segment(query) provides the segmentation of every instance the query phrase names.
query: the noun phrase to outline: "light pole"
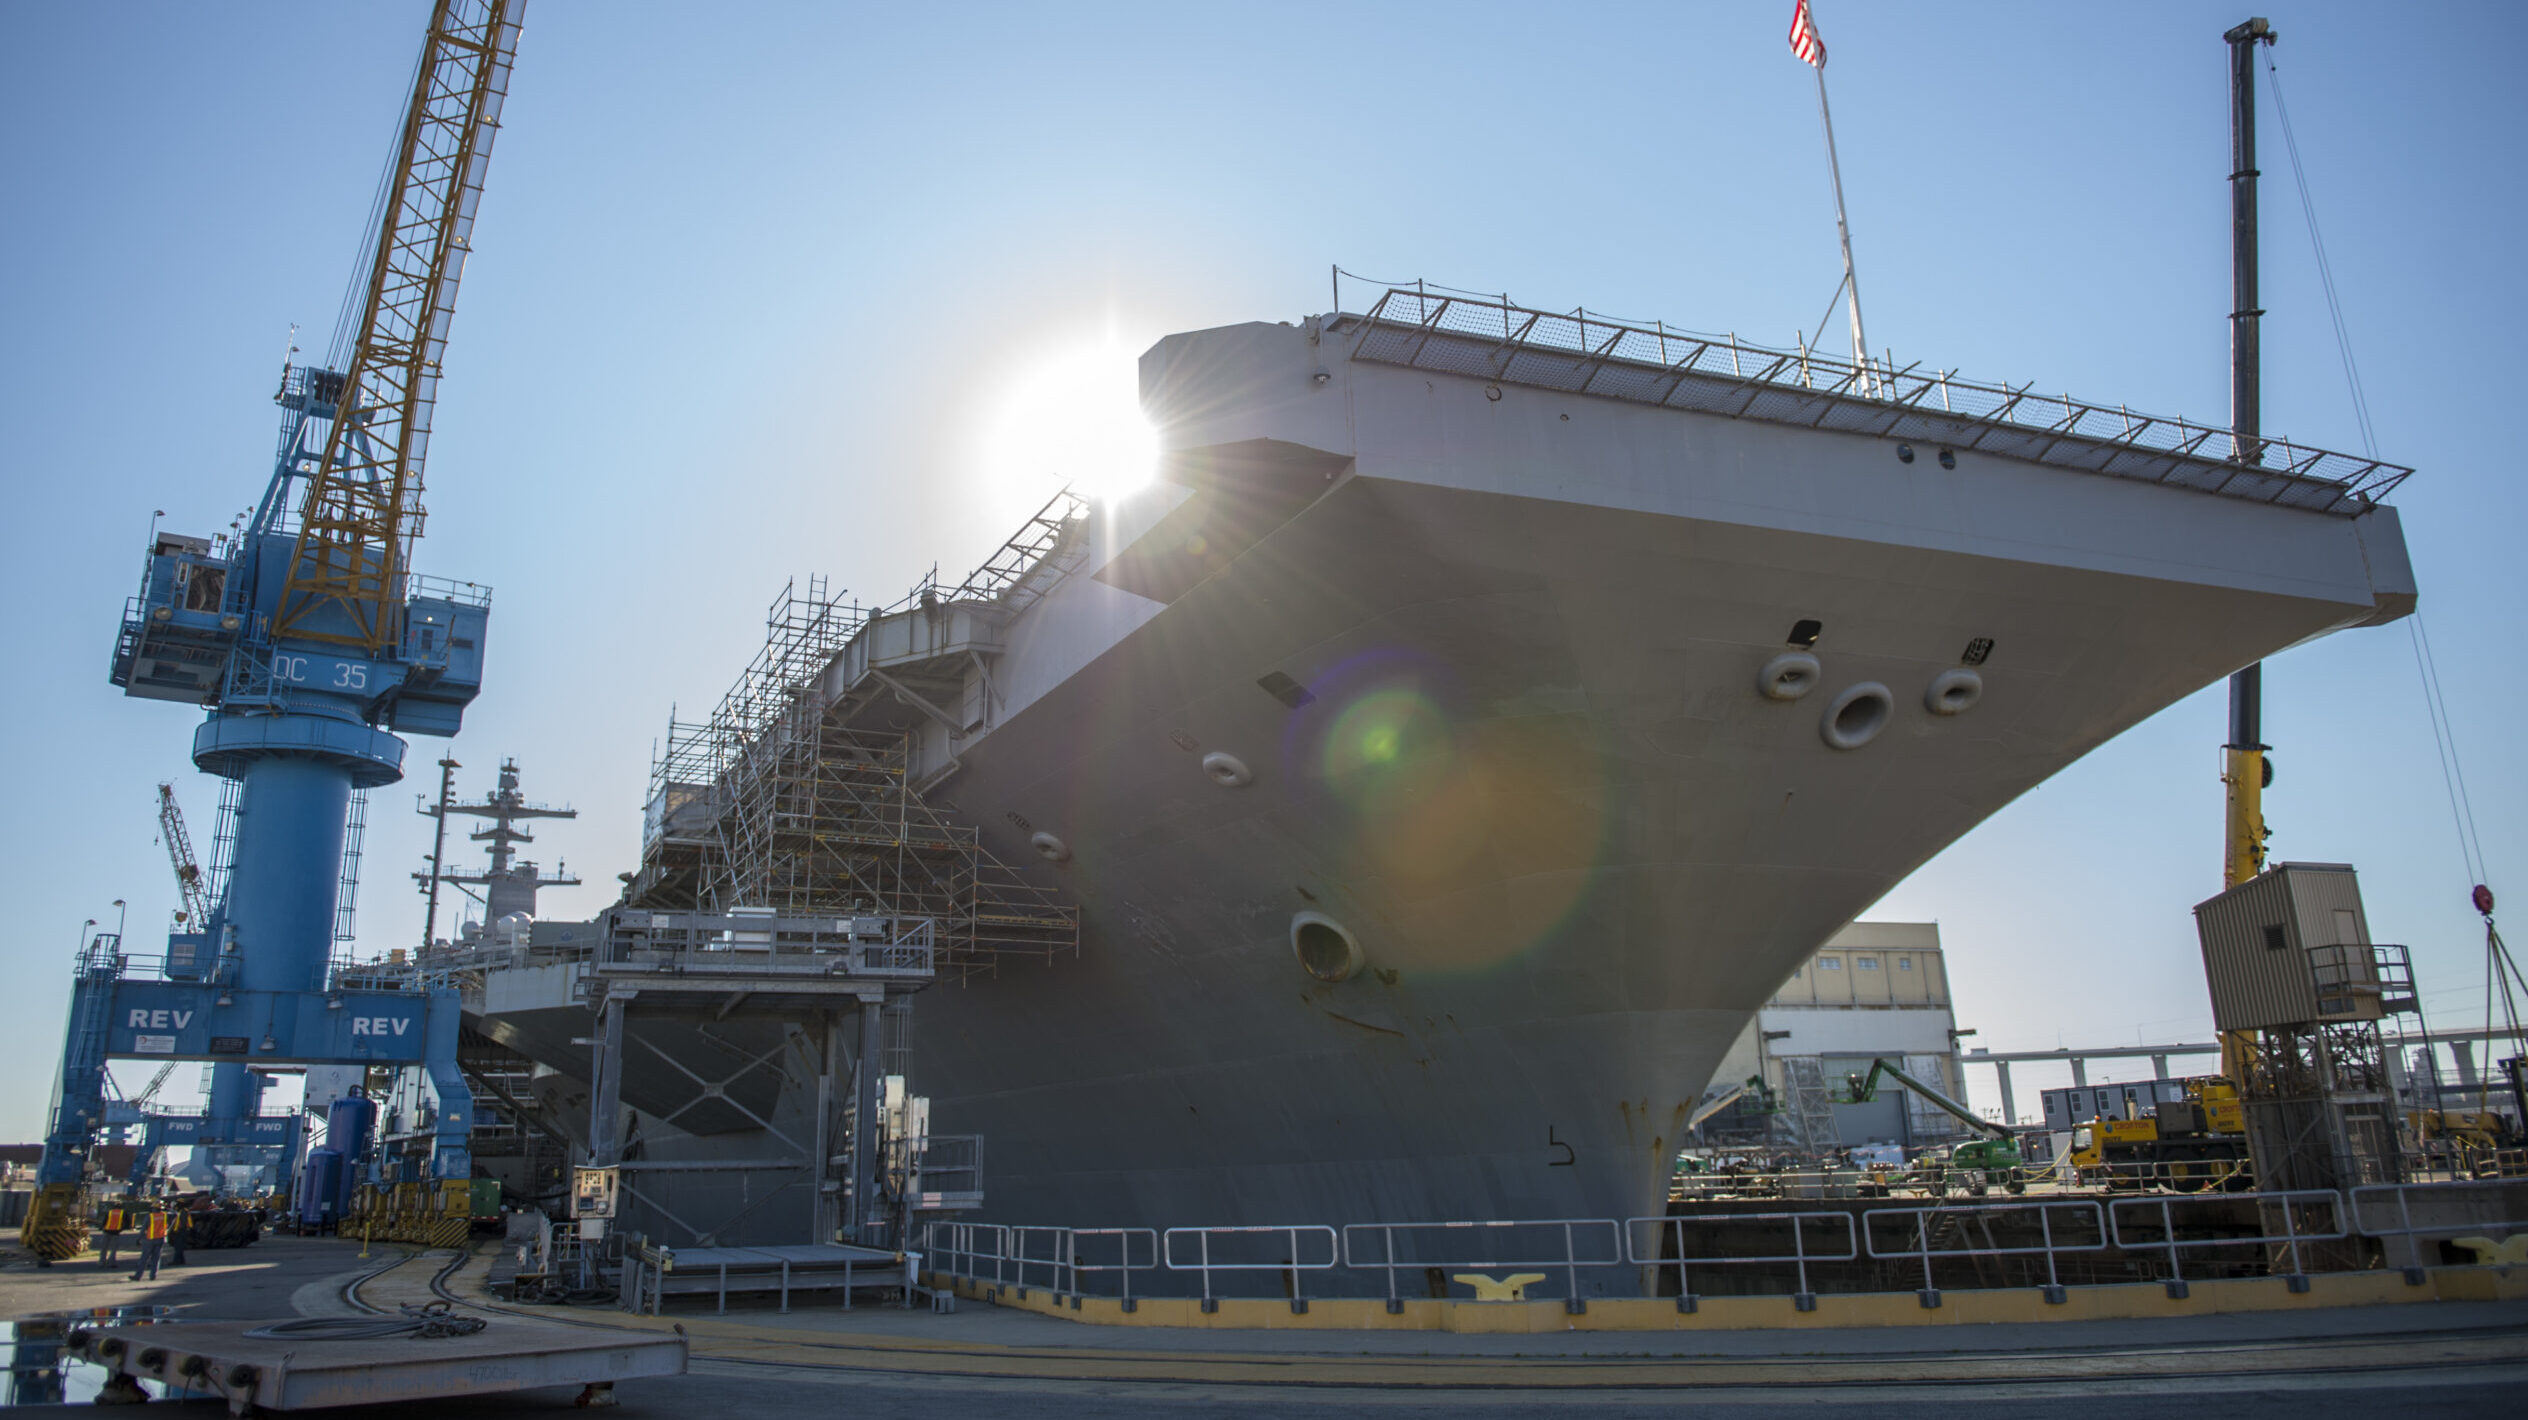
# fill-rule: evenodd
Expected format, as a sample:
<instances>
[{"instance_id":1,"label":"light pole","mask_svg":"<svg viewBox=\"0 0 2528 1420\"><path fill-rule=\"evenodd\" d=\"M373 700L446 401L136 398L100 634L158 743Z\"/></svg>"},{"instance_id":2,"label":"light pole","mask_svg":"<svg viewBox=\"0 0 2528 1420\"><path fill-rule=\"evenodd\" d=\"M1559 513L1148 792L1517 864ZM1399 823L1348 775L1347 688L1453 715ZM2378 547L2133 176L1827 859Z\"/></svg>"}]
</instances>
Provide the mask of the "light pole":
<instances>
[{"instance_id":1,"label":"light pole","mask_svg":"<svg viewBox=\"0 0 2528 1420\"><path fill-rule=\"evenodd\" d=\"M119 948L123 934L127 913L126 901L122 899L114 899L111 904L118 912L116 936Z\"/></svg>"}]
</instances>

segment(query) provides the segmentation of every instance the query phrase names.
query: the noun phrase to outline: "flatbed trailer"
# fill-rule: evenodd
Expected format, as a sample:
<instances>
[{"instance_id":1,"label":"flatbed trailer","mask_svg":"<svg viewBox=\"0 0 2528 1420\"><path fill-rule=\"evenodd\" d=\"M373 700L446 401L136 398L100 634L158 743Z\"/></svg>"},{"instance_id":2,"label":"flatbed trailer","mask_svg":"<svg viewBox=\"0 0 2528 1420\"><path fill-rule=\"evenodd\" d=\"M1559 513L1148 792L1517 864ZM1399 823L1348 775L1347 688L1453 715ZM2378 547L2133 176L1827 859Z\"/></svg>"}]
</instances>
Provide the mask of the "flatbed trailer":
<instances>
[{"instance_id":1,"label":"flatbed trailer","mask_svg":"<svg viewBox=\"0 0 2528 1420\"><path fill-rule=\"evenodd\" d=\"M74 1329L65 1339L69 1354L107 1370L106 1398L142 1399L138 1382L156 1382L175 1395L225 1398L233 1415L246 1415L257 1409L282 1412L397 1401L431 1400L580 1385L584 1404L624 1380L683 1374L688 1348L684 1336L614 1331L497 1316L471 1334L428 1335L414 1329L391 1335L361 1335L360 1327L383 1331L403 1318L341 1318L318 1321L214 1321L116 1325Z\"/></svg>"}]
</instances>

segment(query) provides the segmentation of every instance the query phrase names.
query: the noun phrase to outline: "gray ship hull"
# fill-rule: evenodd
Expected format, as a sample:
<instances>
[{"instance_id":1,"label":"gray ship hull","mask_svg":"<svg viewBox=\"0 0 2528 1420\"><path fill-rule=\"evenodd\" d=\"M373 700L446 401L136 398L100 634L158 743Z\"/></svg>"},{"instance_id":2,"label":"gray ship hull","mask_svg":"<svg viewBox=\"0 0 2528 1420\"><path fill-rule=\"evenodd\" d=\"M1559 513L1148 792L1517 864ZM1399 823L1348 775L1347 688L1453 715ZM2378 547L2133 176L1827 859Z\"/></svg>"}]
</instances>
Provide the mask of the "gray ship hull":
<instances>
[{"instance_id":1,"label":"gray ship hull","mask_svg":"<svg viewBox=\"0 0 2528 1420\"><path fill-rule=\"evenodd\" d=\"M1173 509L1109 531L1095 575L1060 587L1035 614L1049 643L1129 619L1139 624L970 743L944 790L1014 858L1032 825L1073 850L1056 872L1085 911L1080 957L935 989L923 998L920 1079L940 1128L988 1137L993 1217L1074 1225L1639 1216L1658 1212L1687 1115L1745 1020L1807 954L1937 851L2099 743L2241 665L2338 626L2397 615L2412 599L2392 512L2355 521L1969 454L1955 471L1897 460L1892 444L1341 362L1297 328L1258 326L1173 338L1144 359L1145 396L1169 440ZM1835 691L1874 680L1894 692L1891 723L1862 749L1829 748L1819 718ZM1336 984L1302 971L1291 923L1303 911L1337 920L1359 941L1367 968ZM1818 693L1785 702L1758 693L1759 673L1801 619L1820 621ZM1925 689L1981 640L1983 699L1962 715L1931 714ZM1253 782L1226 788L1201 771L1211 751L1235 754ZM1279 672L1314 696L1293 709L1258 684Z\"/></svg>"},{"instance_id":2,"label":"gray ship hull","mask_svg":"<svg viewBox=\"0 0 2528 1420\"><path fill-rule=\"evenodd\" d=\"M928 800L981 827L986 846L1080 905L1080 951L936 985L920 996L913 1088L931 1098L934 1131L984 1136L987 1217L1013 1223L1162 1226L1641 1216L1657 1213L1688 1114L1747 1017L1814 948L1940 849L2104 740L2234 669L2329 630L2401 616L2415 596L2393 510L2321 511L2072 468L2051 452L1901 451L1896 439L1598 398L1346 357L1347 335L1309 322L1172 336L1143 359L1144 398L1168 449L1160 485L1097 514L1078 560L1044 581L969 677L897 706ZM1845 690L1884 686L1883 725L1851 749L1828 743ZM1358 957L1333 981L1305 968L1294 931L1310 920L1338 928ZM651 1157L738 1155L746 1129L680 1135L651 1121ZM1813 635L1816 685L1795 699L1765 693L1765 668ZM778 1022L714 1025L714 1049L738 1057L780 1038ZM512 1043L568 1040L569 1012L519 1010ZM805 1199L749 1203L750 1229L794 1237ZM1981 699L1934 706L1936 689L1971 671ZM568 1071L578 1052L529 1050Z\"/></svg>"}]
</instances>

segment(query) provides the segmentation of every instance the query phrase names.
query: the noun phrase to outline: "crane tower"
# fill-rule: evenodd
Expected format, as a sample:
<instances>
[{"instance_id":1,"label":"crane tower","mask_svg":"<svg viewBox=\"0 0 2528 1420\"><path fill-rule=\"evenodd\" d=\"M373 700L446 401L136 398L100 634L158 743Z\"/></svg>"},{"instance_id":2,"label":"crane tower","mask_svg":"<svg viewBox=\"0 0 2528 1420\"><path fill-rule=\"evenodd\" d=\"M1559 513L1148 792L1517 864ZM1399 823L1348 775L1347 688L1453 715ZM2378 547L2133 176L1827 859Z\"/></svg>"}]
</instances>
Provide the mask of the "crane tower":
<instances>
[{"instance_id":1,"label":"crane tower","mask_svg":"<svg viewBox=\"0 0 2528 1420\"><path fill-rule=\"evenodd\" d=\"M453 992L349 992L328 978L342 854L352 794L398 781L409 734L453 736L480 687L490 598L483 587L417 576L411 556L423 526L423 474L444 350L513 60L524 0L436 0L398 138L357 322L326 366L289 364L275 398L283 412L276 459L262 495L244 529L216 540L155 531L113 650L109 680L130 695L205 708L191 756L198 769L240 784L236 840L223 894L171 935L163 965L93 949L79 963L63 1077L38 1184L75 1187L101 1113L104 1060L129 1055L213 1061L212 1105L187 1143L255 1143L253 1066L333 1060L424 1064L442 1097L441 1177L465 1177L464 1132L472 1110L453 1061L457 1022Z\"/></svg>"}]
</instances>

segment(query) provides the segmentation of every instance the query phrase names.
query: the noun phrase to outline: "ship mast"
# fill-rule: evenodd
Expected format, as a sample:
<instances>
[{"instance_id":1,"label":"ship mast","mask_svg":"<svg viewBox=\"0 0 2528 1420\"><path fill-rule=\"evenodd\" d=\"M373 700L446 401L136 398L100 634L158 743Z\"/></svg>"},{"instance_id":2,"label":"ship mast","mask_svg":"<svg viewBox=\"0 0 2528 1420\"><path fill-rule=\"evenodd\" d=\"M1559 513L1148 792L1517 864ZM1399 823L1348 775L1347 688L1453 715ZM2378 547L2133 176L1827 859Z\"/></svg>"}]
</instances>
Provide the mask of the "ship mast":
<instances>
[{"instance_id":1,"label":"ship mast","mask_svg":"<svg viewBox=\"0 0 2528 1420\"><path fill-rule=\"evenodd\" d=\"M1875 382L1871 377L1860 305L1860 298L1824 74L1827 53L1808 0L1797 0L1788 42L1794 54L1814 70L1833 193L1844 274L1840 293L1847 296L1854 369L1863 373L1865 393Z\"/></svg>"},{"instance_id":2,"label":"ship mast","mask_svg":"<svg viewBox=\"0 0 2528 1420\"><path fill-rule=\"evenodd\" d=\"M1855 366L1866 371L1869 366L1858 287L1830 112L1821 62L1814 67L1835 202L1837 225L1844 271L1844 283L1848 300L1848 316Z\"/></svg>"},{"instance_id":3,"label":"ship mast","mask_svg":"<svg viewBox=\"0 0 2528 1420\"><path fill-rule=\"evenodd\" d=\"M515 859L516 846L534 840L518 823L535 818L575 819L577 810L528 802L519 790L519 765L513 757L502 759L496 789L475 802L456 802L449 792L455 762L443 759L443 785L439 802L418 808L421 814L439 820L430 870L412 875L430 897L433 923L438 888L441 883L483 887L483 928L487 930L512 913L535 915L540 888L579 885L580 879L564 870L545 875L535 862ZM490 820L490 826L470 834L471 841L489 844L490 863L486 871L471 873L451 871L443 860L447 819L452 815L467 815Z\"/></svg>"}]
</instances>

